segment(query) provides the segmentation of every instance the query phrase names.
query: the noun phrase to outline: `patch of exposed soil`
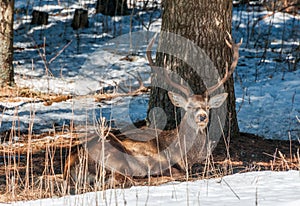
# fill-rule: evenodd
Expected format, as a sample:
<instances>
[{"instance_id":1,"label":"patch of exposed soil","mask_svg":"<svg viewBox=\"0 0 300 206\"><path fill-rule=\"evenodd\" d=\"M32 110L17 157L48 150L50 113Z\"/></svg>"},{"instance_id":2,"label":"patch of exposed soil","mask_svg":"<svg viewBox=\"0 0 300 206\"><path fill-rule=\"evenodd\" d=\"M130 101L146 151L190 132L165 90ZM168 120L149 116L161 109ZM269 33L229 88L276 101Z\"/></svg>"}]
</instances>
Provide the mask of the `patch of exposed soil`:
<instances>
[{"instance_id":1,"label":"patch of exposed soil","mask_svg":"<svg viewBox=\"0 0 300 206\"><path fill-rule=\"evenodd\" d=\"M232 139L229 143L229 148L230 160L236 163L235 166L238 167L243 168L247 171L252 170L281 170L296 169L300 169L300 164L299 153L300 143L296 141L275 140L267 139L251 134L245 133L241 133L239 138ZM214 160L218 162L224 161L224 159L228 159L227 151L225 145L224 141L221 140L217 147L215 149L213 153Z\"/></svg>"}]
</instances>

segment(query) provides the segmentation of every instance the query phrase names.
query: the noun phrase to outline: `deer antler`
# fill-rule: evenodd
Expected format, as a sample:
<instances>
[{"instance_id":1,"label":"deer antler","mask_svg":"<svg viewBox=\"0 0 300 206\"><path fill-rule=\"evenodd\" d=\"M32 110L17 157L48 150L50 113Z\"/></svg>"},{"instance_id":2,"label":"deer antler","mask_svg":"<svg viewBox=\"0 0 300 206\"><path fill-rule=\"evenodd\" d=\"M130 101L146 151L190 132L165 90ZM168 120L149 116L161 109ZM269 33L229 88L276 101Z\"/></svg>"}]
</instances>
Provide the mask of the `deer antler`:
<instances>
[{"instance_id":1,"label":"deer antler","mask_svg":"<svg viewBox=\"0 0 300 206\"><path fill-rule=\"evenodd\" d=\"M225 41L228 47L232 49L233 54L233 58L232 63L229 70L228 69L228 64L226 61L225 73L224 77L220 80L219 79L218 83L208 88L206 92L207 92L208 95L212 93L216 90L228 80L234 71L237 65L239 57L239 48L242 43L242 39L243 40L242 38L239 43L236 44L232 39L231 35L227 32L228 38L229 36L229 42L225 37Z\"/></svg>"},{"instance_id":2,"label":"deer antler","mask_svg":"<svg viewBox=\"0 0 300 206\"><path fill-rule=\"evenodd\" d=\"M239 43L234 43L230 34L227 32L228 38L229 36L229 42L225 37L225 41L228 47L232 49L233 54L233 58L232 63L230 67L230 69L228 69L228 64L226 61L225 73L224 77L220 80L219 79L218 83L210 87L206 90L206 92L209 96L211 94L227 81L229 79L237 65L239 57L239 48L242 43L242 38ZM163 72L163 76L164 76L167 83L171 86L179 90L187 96L185 97L189 97L191 93L189 88L183 85L178 84L172 81L168 75ZM158 74L161 74L161 71L155 66L151 56L151 49L153 45L157 35L157 33L156 33L148 45L146 54L149 62L149 64L154 71Z\"/></svg>"},{"instance_id":3,"label":"deer antler","mask_svg":"<svg viewBox=\"0 0 300 206\"><path fill-rule=\"evenodd\" d=\"M162 72L159 70L157 66L155 66L153 60L151 56L151 49L153 45L157 35L157 32L151 40L147 47L147 51L146 52L147 58L149 62L150 67L155 71L155 73L159 74L163 73L163 76L165 80L168 84L174 88L175 88L182 92L187 97L189 97L191 93L189 88L185 86L172 81L169 76L169 75L165 73L164 68Z\"/></svg>"}]
</instances>

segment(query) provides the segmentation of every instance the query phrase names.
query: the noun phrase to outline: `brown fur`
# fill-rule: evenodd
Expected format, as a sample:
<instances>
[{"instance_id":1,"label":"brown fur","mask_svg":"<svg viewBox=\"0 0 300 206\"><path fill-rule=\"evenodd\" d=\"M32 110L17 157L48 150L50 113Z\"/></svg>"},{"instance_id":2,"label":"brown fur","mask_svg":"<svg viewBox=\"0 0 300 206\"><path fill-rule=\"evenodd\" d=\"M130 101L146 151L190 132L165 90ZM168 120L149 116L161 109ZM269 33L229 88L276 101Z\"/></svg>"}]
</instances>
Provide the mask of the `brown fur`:
<instances>
[{"instance_id":1,"label":"brown fur","mask_svg":"<svg viewBox=\"0 0 300 206\"><path fill-rule=\"evenodd\" d=\"M179 166L172 167L180 157L176 156L169 157L163 152L169 145L158 145L152 129L145 130L131 130L116 136L111 133L106 139L104 143L105 160L103 165L102 162L102 157L101 155L103 143L99 140L99 136L95 134L91 137L87 143L76 147L72 148L71 152L66 161L63 177L66 181L70 177L71 184L72 183L78 182L78 167L82 164L82 169L86 171L85 175L88 184L94 184L95 180L100 178L102 166L106 167L104 176L108 176L113 171L117 179L134 176L135 177L145 177L149 175L159 176L164 175L169 176L172 171L176 175L180 175L184 170ZM174 140L174 133L177 131L163 131L159 137L164 136L171 144ZM144 132L151 132L152 136L150 140L143 141L143 136ZM87 163L79 160L85 157L87 158ZM127 135L134 139L124 138ZM115 182L117 185L120 181L116 180ZM148 133L148 138L150 138Z\"/></svg>"}]
</instances>

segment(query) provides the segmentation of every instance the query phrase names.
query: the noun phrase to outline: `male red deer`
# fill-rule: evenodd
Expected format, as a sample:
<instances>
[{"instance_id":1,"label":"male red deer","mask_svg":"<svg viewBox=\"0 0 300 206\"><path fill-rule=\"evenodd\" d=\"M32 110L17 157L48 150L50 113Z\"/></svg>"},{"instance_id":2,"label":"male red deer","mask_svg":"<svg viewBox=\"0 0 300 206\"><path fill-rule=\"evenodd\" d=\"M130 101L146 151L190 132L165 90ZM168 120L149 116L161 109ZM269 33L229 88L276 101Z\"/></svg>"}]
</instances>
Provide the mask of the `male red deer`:
<instances>
[{"instance_id":1,"label":"male red deer","mask_svg":"<svg viewBox=\"0 0 300 206\"><path fill-rule=\"evenodd\" d=\"M169 91L168 95L171 101L176 107L180 107L185 110L185 114L179 126L179 130L163 131L160 134L160 138L166 138L166 145L159 145L157 139L156 131L153 129L145 128L129 130L117 135L110 133L103 133L101 138L96 134L87 142L87 146L84 152L88 158L87 163L87 175L90 181L94 181L94 177L99 173L97 165L102 165L107 170L115 172L124 176L139 177L144 177L150 175L161 175L173 165L177 164L179 168L183 170L192 165L201 161L203 157L203 152L206 148L207 139L205 130L209 122L209 109L216 108L221 106L227 97L227 93L218 94L214 96L209 96L229 79L237 65L239 54L238 50L243 41L235 44L228 33L230 42L225 40L228 47L232 49L233 59L229 69L226 63L226 72L223 78L217 82L214 86L207 88L206 92L202 95L196 94L192 94L188 87L173 82L168 75L163 72L165 81L171 86L182 92L185 96ZM73 180L77 180L78 167L80 162L78 151L75 151L67 160L64 172L64 179L70 174ZM161 73L154 65L151 55L151 51L155 38L150 41L147 50L147 57L150 65L157 75ZM200 144L202 148L198 148Z\"/></svg>"}]
</instances>

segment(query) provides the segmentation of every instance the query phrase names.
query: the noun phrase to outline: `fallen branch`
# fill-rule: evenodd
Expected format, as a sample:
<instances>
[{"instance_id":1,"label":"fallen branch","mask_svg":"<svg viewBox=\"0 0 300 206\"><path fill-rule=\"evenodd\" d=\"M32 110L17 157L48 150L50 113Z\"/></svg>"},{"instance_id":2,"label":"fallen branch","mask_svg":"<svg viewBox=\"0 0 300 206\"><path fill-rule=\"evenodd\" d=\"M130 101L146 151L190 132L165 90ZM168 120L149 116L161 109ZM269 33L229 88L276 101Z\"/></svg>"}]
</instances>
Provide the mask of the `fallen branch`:
<instances>
[{"instance_id":1,"label":"fallen branch","mask_svg":"<svg viewBox=\"0 0 300 206\"><path fill-rule=\"evenodd\" d=\"M72 98L72 96L70 95L60 95L62 96L57 96L53 98L54 97L50 98L52 97L44 99L44 104L45 106L49 106L56 102L57 104L57 102L61 102L66 101Z\"/></svg>"},{"instance_id":2,"label":"fallen branch","mask_svg":"<svg viewBox=\"0 0 300 206\"><path fill-rule=\"evenodd\" d=\"M110 100L119 97L136 96L147 93L150 91L150 88L145 86L139 73L136 75L133 74L128 72L128 74L132 76L138 80L139 84L139 88L133 91L126 91L126 89L119 86L120 90L121 90L125 93L118 93L102 94L98 94L94 96L96 102L100 102L104 100Z\"/></svg>"}]
</instances>

